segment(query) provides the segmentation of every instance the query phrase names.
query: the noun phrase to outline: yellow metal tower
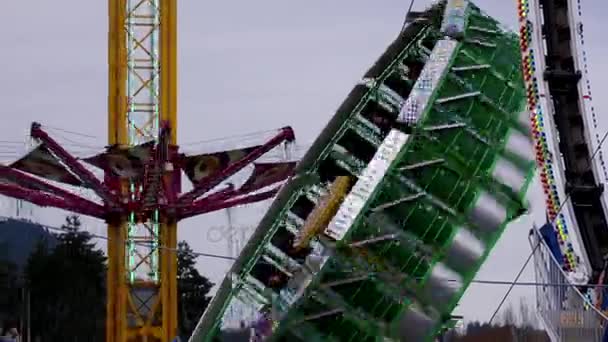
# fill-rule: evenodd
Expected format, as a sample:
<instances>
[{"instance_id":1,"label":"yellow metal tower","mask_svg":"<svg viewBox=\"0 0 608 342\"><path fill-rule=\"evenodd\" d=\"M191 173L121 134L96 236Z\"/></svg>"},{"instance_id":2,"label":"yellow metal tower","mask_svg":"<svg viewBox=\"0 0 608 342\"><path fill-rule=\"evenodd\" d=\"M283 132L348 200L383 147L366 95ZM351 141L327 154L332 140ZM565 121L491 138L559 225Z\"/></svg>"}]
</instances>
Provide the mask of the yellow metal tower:
<instances>
[{"instance_id":1,"label":"yellow metal tower","mask_svg":"<svg viewBox=\"0 0 608 342\"><path fill-rule=\"evenodd\" d=\"M10 166L0 165L0 194L31 202L41 206L58 208L108 221L108 252L106 337L108 342L145 341L172 341L178 336L177 311L177 220L239 205L257 202L273 197L278 190L278 186L266 191L260 190L284 181L293 172L294 162L254 164L250 179L237 189L231 185L212 193L215 187L277 146L294 140L293 130L286 126L264 144L210 154L188 156L178 153L176 134L177 75L176 64L176 0L109 0L108 72L109 76L108 107L108 151L82 161L106 172L102 181L41 128L41 123L33 123L30 134L41 145ZM29 174L95 191L102 203L85 198L34 177ZM194 170L204 168L207 159L227 161L214 173L201 175ZM180 177L183 170L189 177L194 189L182 194Z\"/></svg>"},{"instance_id":2,"label":"yellow metal tower","mask_svg":"<svg viewBox=\"0 0 608 342\"><path fill-rule=\"evenodd\" d=\"M176 0L109 0L109 43L108 144L125 148L160 138L161 127L165 124L170 128L168 144L176 146L176 30ZM152 215L142 216L137 213L115 217L108 226L108 259L107 342L136 341L172 341L177 335L177 301L176 218L154 211ZM133 191L142 185L125 182L122 187L123 192ZM172 171L162 168L165 173Z\"/></svg>"}]
</instances>

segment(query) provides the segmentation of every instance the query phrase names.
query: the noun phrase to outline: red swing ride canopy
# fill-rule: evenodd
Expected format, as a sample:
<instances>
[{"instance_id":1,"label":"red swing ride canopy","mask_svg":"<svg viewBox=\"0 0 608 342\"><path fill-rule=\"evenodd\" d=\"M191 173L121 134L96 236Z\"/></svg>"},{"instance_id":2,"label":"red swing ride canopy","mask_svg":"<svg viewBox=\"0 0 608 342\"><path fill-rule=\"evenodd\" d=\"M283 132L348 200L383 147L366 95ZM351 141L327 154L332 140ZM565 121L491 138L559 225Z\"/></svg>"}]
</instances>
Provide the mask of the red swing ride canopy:
<instances>
[{"instance_id":1,"label":"red swing ride canopy","mask_svg":"<svg viewBox=\"0 0 608 342\"><path fill-rule=\"evenodd\" d=\"M39 144L23 157L9 165L0 165L0 194L29 202L42 207L53 207L108 221L114 215L135 212L145 217L153 207L165 213L177 221L183 219L210 212L265 200L274 196L283 181L291 175L295 167L295 161L260 161L269 151L295 140L293 130L289 127L282 128L269 140L262 144L217 152L192 155L179 153L176 146L168 146L166 137L170 134L169 127L165 126L157 143L151 142L127 148L110 146L103 152L91 157L80 159L68 152L37 123L32 123L31 135ZM214 189L251 164L254 168L248 179L239 188L230 183L218 191ZM53 183L92 190L101 201L91 200ZM119 191L125 179L142 185L133 192ZM192 190L181 193L181 176L182 170L193 185ZM103 171L104 176L101 180L84 163Z\"/></svg>"}]
</instances>

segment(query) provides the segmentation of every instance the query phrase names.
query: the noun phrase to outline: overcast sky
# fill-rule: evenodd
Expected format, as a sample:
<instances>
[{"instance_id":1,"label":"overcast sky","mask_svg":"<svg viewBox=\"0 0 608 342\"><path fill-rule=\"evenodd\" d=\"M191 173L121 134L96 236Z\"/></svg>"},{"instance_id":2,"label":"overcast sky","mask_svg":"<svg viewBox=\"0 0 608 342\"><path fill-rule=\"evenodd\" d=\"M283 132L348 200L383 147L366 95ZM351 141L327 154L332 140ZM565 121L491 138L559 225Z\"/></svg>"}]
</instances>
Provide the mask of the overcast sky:
<instances>
[{"instance_id":1,"label":"overcast sky","mask_svg":"<svg viewBox=\"0 0 608 342\"><path fill-rule=\"evenodd\" d=\"M178 142L183 143L232 136L289 125L294 127L300 145L308 145L318 134L355 83L399 32L409 1L386 0L230 1L180 0L179 5L179 106ZM89 138L55 130L50 131L61 141L70 142L73 151L84 154L100 150L106 141L107 47L107 3L101 0L92 1L64 0L60 1L5 1L0 17L0 104L0 140L24 141L32 120L65 130L81 132L94 138ZM530 253L527 234L533 219L525 218L510 226L478 276L479 280L512 280ZM586 37L595 94L603 90L602 82L608 72L602 60L608 53L605 41L605 26L601 18L608 6L604 0L586 0L584 4ZM209 229L226 224L226 212L221 212L182 222L178 238L188 240L195 250L221 254L227 254L226 242L210 237ZM507 288L503 286L472 284L457 311L470 319L488 320ZM516 27L516 1L488 0L476 3L508 26ZM222 260L199 258L199 269L214 282L220 281L229 264ZM236 226L254 226L266 204L232 210ZM57 225L62 223L64 213L54 210L40 210L36 216L43 223ZM16 146L0 142L0 162L16 157ZM534 188L532 199L537 209L533 215L543 219L542 196L538 188ZM595 106L599 115L608 107L606 97L595 96ZM518 288L511 297L515 299L523 295L533 301L532 288ZM94 233L105 234L103 222L87 222ZM533 280L532 266L528 268L523 280ZM428 5L428 0L418 0L415 7L421 8ZM190 151L203 146L191 144Z\"/></svg>"}]
</instances>

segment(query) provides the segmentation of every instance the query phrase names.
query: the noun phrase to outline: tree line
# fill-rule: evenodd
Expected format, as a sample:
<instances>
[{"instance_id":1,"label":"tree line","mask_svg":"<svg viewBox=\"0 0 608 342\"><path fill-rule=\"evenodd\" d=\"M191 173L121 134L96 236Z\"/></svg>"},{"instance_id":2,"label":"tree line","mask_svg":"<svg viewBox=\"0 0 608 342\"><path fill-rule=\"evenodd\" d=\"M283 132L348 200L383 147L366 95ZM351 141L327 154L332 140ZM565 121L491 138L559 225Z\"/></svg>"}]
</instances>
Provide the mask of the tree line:
<instances>
[{"instance_id":1,"label":"tree line","mask_svg":"<svg viewBox=\"0 0 608 342\"><path fill-rule=\"evenodd\" d=\"M77 216L68 216L62 228L62 233L54 234L57 242L52 248L46 241L40 241L30 256L23 270L19 269L7 259L0 258L0 317L19 322L30 320L29 324L32 340L53 341L105 341L106 278L107 260L104 252L97 248L92 240L92 236L81 227L81 222ZM213 285L210 281L199 273L195 266L195 254L186 241L178 243L178 314L179 332L181 339L189 337L200 317L210 301L209 292Z\"/></svg>"},{"instance_id":2,"label":"tree line","mask_svg":"<svg viewBox=\"0 0 608 342\"><path fill-rule=\"evenodd\" d=\"M469 322L461 331L452 330L445 333L440 340L442 342L482 342L488 341L497 342L509 342L513 341L532 342L550 342L550 338L542 328L538 321L535 310L529 299L521 298L518 304L511 304L507 307L496 317L496 321L492 323L476 321Z\"/></svg>"}]
</instances>

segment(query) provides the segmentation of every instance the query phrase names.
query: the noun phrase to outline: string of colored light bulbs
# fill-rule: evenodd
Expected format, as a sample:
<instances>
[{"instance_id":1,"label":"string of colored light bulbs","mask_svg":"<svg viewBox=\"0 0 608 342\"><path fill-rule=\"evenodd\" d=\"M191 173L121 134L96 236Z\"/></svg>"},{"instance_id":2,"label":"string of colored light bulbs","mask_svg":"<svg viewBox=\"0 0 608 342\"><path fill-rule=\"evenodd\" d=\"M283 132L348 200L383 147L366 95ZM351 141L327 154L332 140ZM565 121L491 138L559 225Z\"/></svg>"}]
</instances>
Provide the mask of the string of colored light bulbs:
<instances>
[{"instance_id":1,"label":"string of colored light bulbs","mask_svg":"<svg viewBox=\"0 0 608 342\"><path fill-rule=\"evenodd\" d=\"M570 272L577 268L578 258L575 253L569 237L564 215L560 211L560 201L555 178L550 150L547 141L540 99L538 80L536 76L536 66L532 44L532 23L528 18L530 9L528 0L519 0L518 13L520 28L520 46L522 57L522 64L527 93L528 106L535 144L536 160L539 170L541 181L545 195L547 212L550 221L555 222L559 242L565 257L563 266L565 271Z\"/></svg>"},{"instance_id":2,"label":"string of colored light bulbs","mask_svg":"<svg viewBox=\"0 0 608 342\"><path fill-rule=\"evenodd\" d=\"M577 29L581 44L581 49L583 69L585 76L585 83L587 94L583 95L584 105L588 104L590 109L596 142L598 146L602 145L598 127L598 121L594 106L592 102L591 83L590 84L588 61L587 54L585 48L585 42L582 21ZM598 156L605 180L608 181L608 172L601 148L598 152ZM582 0L577 0L577 9L578 17L582 20Z\"/></svg>"}]
</instances>

